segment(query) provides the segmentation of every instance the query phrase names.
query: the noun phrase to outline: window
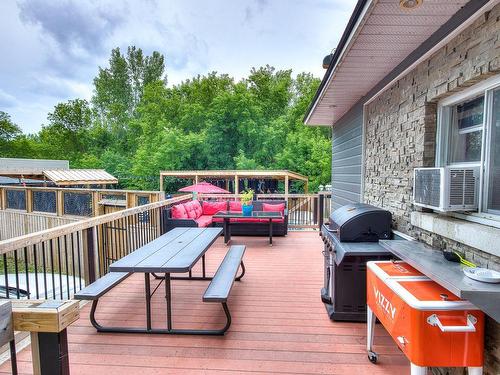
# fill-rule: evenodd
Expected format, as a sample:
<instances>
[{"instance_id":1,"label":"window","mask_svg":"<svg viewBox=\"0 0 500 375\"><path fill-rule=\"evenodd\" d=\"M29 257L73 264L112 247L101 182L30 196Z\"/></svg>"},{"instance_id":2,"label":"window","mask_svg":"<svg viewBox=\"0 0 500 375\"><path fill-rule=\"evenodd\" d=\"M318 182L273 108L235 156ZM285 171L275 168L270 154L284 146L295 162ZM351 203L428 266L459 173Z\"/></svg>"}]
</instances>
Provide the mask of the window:
<instances>
[{"instance_id":1,"label":"window","mask_svg":"<svg viewBox=\"0 0 500 375\"><path fill-rule=\"evenodd\" d=\"M489 79L442 101L439 106L438 121L438 137L436 158L438 166L481 166L481 179L479 189L479 212L500 217L500 75Z\"/></svg>"}]
</instances>

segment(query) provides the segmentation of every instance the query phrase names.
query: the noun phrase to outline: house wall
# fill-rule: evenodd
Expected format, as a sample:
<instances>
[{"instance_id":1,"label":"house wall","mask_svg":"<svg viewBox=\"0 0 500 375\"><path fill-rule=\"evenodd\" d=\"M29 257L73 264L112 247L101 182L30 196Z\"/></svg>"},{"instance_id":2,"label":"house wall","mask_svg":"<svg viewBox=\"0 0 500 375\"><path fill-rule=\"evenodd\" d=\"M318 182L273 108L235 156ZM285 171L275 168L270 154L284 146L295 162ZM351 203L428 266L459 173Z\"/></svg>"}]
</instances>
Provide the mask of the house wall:
<instances>
[{"instance_id":1,"label":"house wall","mask_svg":"<svg viewBox=\"0 0 500 375\"><path fill-rule=\"evenodd\" d=\"M420 240L439 248L456 249L466 254L467 258L483 266L500 270L500 258L458 242L453 239L437 235L412 225L410 217L412 211L419 211L412 205L413 169L417 167L435 166L436 115L437 101L500 72L500 5L496 5L493 9L482 16L450 42L427 59L365 106L365 130L364 201L392 211L395 228ZM485 374L500 374L500 324L487 317L485 349L486 361ZM434 369L435 373L460 373L464 370Z\"/></svg>"},{"instance_id":2,"label":"house wall","mask_svg":"<svg viewBox=\"0 0 500 375\"><path fill-rule=\"evenodd\" d=\"M362 159L362 139L363 107L360 105L355 107L336 123L332 130L332 208L336 209L345 204L356 202L360 202L362 171L361 163Z\"/></svg>"}]
</instances>

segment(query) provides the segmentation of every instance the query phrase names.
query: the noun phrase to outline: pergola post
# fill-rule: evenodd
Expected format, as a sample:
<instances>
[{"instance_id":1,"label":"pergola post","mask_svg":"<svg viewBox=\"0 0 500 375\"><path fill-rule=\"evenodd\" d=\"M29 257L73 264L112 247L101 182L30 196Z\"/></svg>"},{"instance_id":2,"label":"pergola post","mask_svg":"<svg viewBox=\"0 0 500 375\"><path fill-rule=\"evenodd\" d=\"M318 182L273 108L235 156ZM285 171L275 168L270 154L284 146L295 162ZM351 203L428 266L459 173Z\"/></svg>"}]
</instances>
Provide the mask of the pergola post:
<instances>
[{"instance_id":1,"label":"pergola post","mask_svg":"<svg viewBox=\"0 0 500 375\"><path fill-rule=\"evenodd\" d=\"M285 198L288 202L289 186L289 179L288 175L285 175Z\"/></svg>"},{"instance_id":2,"label":"pergola post","mask_svg":"<svg viewBox=\"0 0 500 375\"><path fill-rule=\"evenodd\" d=\"M160 191L164 192L162 191L164 191L163 187L164 189L164 176L161 172L160 175Z\"/></svg>"},{"instance_id":3,"label":"pergola post","mask_svg":"<svg viewBox=\"0 0 500 375\"><path fill-rule=\"evenodd\" d=\"M239 193L239 179L237 173L234 178L234 193L237 194Z\"/></svg>"}]
</instances>

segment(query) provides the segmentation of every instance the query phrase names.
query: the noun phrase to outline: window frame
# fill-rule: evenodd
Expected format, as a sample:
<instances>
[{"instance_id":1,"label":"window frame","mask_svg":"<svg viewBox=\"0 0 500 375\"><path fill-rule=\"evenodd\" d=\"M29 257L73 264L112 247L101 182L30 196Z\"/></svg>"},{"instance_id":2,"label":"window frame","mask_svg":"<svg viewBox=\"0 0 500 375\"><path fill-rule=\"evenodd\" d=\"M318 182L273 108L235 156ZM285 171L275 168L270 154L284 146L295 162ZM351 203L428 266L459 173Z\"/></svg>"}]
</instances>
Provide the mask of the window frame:
<instances>
[{"instance_id":1,"label":"window frame","mask_svg":"<svg viewBox=\"0 0 500 375\"><path fill-rule=\"evenodd\" d=\"M466 213L449 213L453 216L459 217L468 220L483 223L497 227L500 227L500 210L488 209L488 192L490 175L489 171L491 163L491 142L493 92L497 89L500 89L500 75L497 75L477 84L465 89L438 102L437 120L435 164L439 167L450 166L462 167L473 166L480 166L480 178L478 204L478 211ZM451 114L450 107L475 98L480 96L484 96L481 152L481 157L479 162L448 163L449 155L450 120Z\"/></svg>"}]
</instances>

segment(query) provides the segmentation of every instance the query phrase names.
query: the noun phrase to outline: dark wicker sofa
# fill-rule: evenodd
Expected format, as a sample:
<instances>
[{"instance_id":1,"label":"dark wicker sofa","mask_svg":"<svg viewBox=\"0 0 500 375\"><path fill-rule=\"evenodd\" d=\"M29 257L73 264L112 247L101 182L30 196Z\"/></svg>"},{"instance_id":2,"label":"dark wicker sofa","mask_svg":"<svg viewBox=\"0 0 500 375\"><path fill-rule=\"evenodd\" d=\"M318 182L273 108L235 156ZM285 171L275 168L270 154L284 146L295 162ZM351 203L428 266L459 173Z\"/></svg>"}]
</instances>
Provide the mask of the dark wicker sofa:
<instances>
[{"instance_id":1,"label":"dark wicker sofa","mask_svg":"<svg viewBox=\"0 0 500 375\"><path fill-rule=\"evenodd\" d=\"M164 233L176 227L206 227L208 226L223 227L222 221L214 222L211 217L212 215L199 214L190 218L172 218L172 212L175 208L174 207L163 210L163 233ZM269 225L257 224L250 218L247 220L238 218L237 222L231 222L231 235L260 236L269 236ZM284 220L280 222L273 221L273 236L283 236L287 235L288 227L288 217L287 202L284 200L258 200L253 202L254 211L262 211L263 203L272 204L285 204L284 216ZM224 210L229 210L229 200L220 205L224 207ZM182 205L188 204L189 207L194 204L190 202L187 202Z\"/></svg>"}]
</instances>

